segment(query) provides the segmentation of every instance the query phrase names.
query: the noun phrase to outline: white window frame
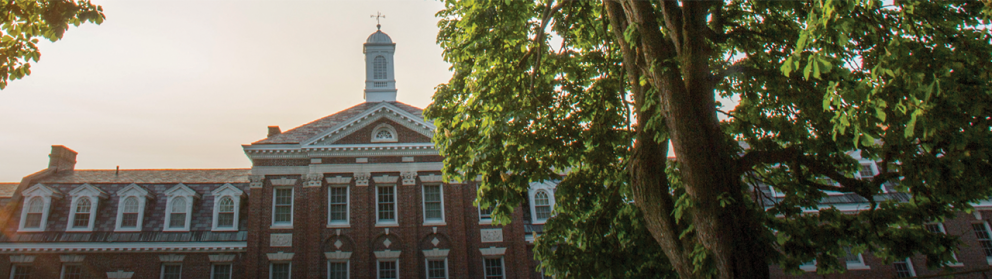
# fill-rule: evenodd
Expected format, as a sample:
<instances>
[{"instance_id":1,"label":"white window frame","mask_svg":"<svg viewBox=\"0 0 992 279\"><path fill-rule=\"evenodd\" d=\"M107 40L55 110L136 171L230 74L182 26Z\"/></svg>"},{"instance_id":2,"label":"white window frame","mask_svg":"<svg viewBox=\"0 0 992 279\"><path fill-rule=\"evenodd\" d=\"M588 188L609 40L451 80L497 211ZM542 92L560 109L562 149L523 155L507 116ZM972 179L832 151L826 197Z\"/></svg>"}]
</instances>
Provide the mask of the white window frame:
<instances>
[{"instance_id":1,"label":"white window frame","mask_svg":"<svg viewBox=\"0 0 992 279\"><path fill-rule=\"evenodd\" d=\"M398 226L399 217L398 190L396 184L377 184L375 190L375 217L377 227L382 226ZM392 221L387 220L383 220L379 218L380 203L379 196L381 187L388 187L392 188L393 217Z\"/></svg>"},{"instance_id":2,"label":"white window frame","mask_svg":"<svg viewBox=\"0 0 992 279\"><path fill-rule=\"evenodd\" d=\"M80 263L62 263L60 274L59 278L64 279L66 278L66 267L69 266L75 266L80 268L80 272L82 273L82 264Z\"/></svg>"},{"instance_id":3,"label":"white window frame","mask_svg":"<svg viewBox=\"0 0 992 279\"><path fill-rule=\"evenodd\" d=\"M223 279L221 278L215 278L215 274L214 269L216 266L225 265L230 267L230 274L231 276L227 279L232 279L234 274L233 263L229 262L223 262L221 263L211 263L210 268L210 279Z\"/></svg>"},{"instance_id":4,"label":"white window frame","mask_svg":"<svg viewBox=\"0 0 992 279\"><path fill-rule=\"evenodd\" d=\"M93 198L86 196L82 196L78 197L74 197L70 205L70 209L66 231L92 231L96 209L98 204L98 200L95 202ZM86 226L78 227L76 225L77 214L87 214ZM83 201L89 202L89 209L85 212L79 212L80 203L85 202Z\"/></svg>"},{"instance_id":5,"label":"white window frame","mask_svg":"<svg viewBox=\"0 0 992 279\"><path fill-rule=\"evenodd\" d=\"M272 222L270 228L289 229L293 228L293 223L295 219L295 187L290 186L288 187L274 187L272 193L271 212L272 210L271 217ZM287 222L283 221L279 222L276 221L276 208L277 194L278 190L283 190L288 188L290 191L290 220Z\"/></svg>"},{"instance_id":6,"label":"white window frame","mask_svg":"<svg viewBox=\"0 0 992 279\"><path fill-rule=\"evenodd\" d=\"M327 191L327 228L346 228L350 227L350 206L351 204L350 199L351 197L350 192L350 188L349 184L329 184ZM331 215L332 205L331 201L332 195L332 188L345 188L345 221L336 221L332 220L332 213Z\"/></svg>"},{"instance_id":7,"label":"white window frame","mask_svg":"<svg viewBox=\"0 0 992 279\"><path fill-rule=\"evenodd\" d=\"M396 275L395 279L399 279L401 274L400 273L401 269L399 263L399 258L394 258L390 259L380 259L376 260L376 277L374 278L378 279L382 278L380 273L381 269L379 264L382 262L393 262L395 263L396 271Z\"/></svg>"},{"instance_id":8,"label":"white window frame","mask_svg":"<svg viewBox=\"0 0 992 279\"><path fill-rule=\"evenodd\" d=\"M168 266L179 266L179 277L182 278L182 263L180 262L163 262L162 264L161 262L160 274L159 278L165 278L165 267Z\"/></svg>"},{"instance_id":9,"label":"white window frame","mask_svg":"<svg viewBox=\"0 0 992 279\"><path fill-rule=\"evenodd\" d=\"M554 193L556 183L552 182L535 182L530 184L530 188L528 191L531 220L532 224L538 225L541 224L545 224L547 220L546 219L542 220L537 217L536 204L536 196L538 192L544 192L548 197L549 204L551 212L553 213L556 202L555 200Z\"/></svg>"},{"instance_id":10,"label":"white window frame","mask_svg":"<svg viewBox=\"0 0 992 279\"><path fill-rule=\"evenodd\" d=\"M35 273L34 267L32 264L20 263L12 263L11 265L10 276L9 278L13 279L15 278L16 270L19 267L31 267L31 272L29 273L29 277L32 277L37 276L33 274Z\"/></svg>"},{"instance_id":11,"label":"white window frame","mask_svg":"<svg viewBox=\"0 0 992 279\"><path fill-rule=\"evenodd\" d=\"M923 226L930 225L936 225L939 230L939 233L943 234L947 234L946 229L943 223L939 222L930 222L932 223L927 223ZM963 266L963 263L959 261L955 253L952 252L952 256L954 260L953 262L949 262L945 263L949 266L954 267L959 267ZM915 274L915 270L913 273Z\"/></svg>"},{"instance_id":12,"label":"white window frame","mask_svg":"<svg viewBox=\"0 0 992 279\"><path fill-rule=\"evenodd\" d=\"M167 198L165 213L165 221L163 225L163 231L189 231L190 229L191 220L193 213L193 203L201 196L189 187L181 183L180 183L164 192ZM184 226L181 228L171 228L172 209L174 200L180 197L184 198L186 203Z\"/></svg>"},{"instance_id":13,"label":"white window frame","mask_svg":"<svg viewBox=\"0 0 992 279\"><path fill-rule=\"evenodd\" d=\"M971 224L978 224L982 225L985 229L986 234L990 236L990 239L987 241L992 241L992 229L986 221L982 221L980 222L976 222ZM987 263L992 266L992 256L986 256ZM983 249L981 254L985 254L984 249L980 244L978 245L979 249ZM977 234L976 237L977 239Z\"/></svg>"},{"instance_id":14,"label":"white window frame","mask_svg":"<svg viewBox=\"0 0 992 279\"><path fill-rule=\"evenodd\" d=\"M23 191L22 192L22 202L20 223L18 228L18 232L42 232L46 230L52 201L53 198L61 199L63 196L58 190L51 188L39 183ZM28 210L29 202L36 197L41 198L43 205L41 220L38 228L24 228Z\"/></svg>"},{"instance_id":15,"label":"white window frame","mask_svg":"<svg viewBox=\"0 0 992 279\"><path fill-rule=\"evenodd\" d=\"M855 263L847 262L845 259L846 266L848 270L868 270L871 268L865 262L863 257L863 253L859 253L855 256L857 256L859 263ZM847 249L853 249L853 247Z\"/></svg>"},{"instance_id":16,"label":"white window frame","mask_svg":"<svg viewBox=\"0 0 992 279\"><path fill-rule=\"evenodd\" d=\"M446 225L445 216L444 194L443 185L435 183L428 184L421 185L422 207L422 213L424 217L423 224L425 226L442 226ZM439 190L440 214L441 215L440 219L428 220L427 218L426 197L426 193L425 189L430 186L437 186Z\"/></svg>"},{"instance_id":17,"label":"white window frame","mask_svg":"<svg viewBox=\"0 0 992 279\"><path fill-rule=\"evenodd\" d=\"M501 267L501 278L505 279L506 277L506 270L505 265L506 267L504 256L500 256L496 257L495 256L493 257L483 257L483 278L488 279L489 276L487 272L486 264L485 260L488 259L499 259L500 261Z\"/></svg>"},{"instance_id":18,"label":"white window frame","mask_svg":"<svg viewBox=\"0 0 992 279\"><path fill-rule=\"evenodd\" d=\"M483 215L481 211L482 207L481 202L480 204L477 208L477 210L479 217L479 224L482 225L488 225L492 224L492 211L495 206L496 205L492 205L488 208L490 208L490 212L487 217L483 217Z\"/></svg>"},{"instance_id":19,"label":"white window frame","mask_svg":"<svg viewBox=\"0 0 992 279\"><path fill-rule=\"evenodd\" d=\"M136 184L133 183L123 188L116 193L118 197L118 208L116 217L115 228L115 232L133 232L142 231L143 223L147 201L153 198L150 192ZM124 201L130 197L135 197L138 202L138 213L136 226L133 228L126 228L122 227L123 216L124 212Z\"/></svg>"},{"instance_id":20,"label":"white window frame","mask_svg":"<svg viewBox=\"0 0 992 279\"><path fill-rule=\"evenodd\" d=\"M916 277L917 275L915 271L915 269L910 258L905 258L903 262L906 264L910 273L910 277ZM896 276L898 277L898 271L895 272L897 272ZM898 263L898 261L893 263L894 264Z\"/></svg>"},{"instance_id":21,"label":"white window frame","mask_svg":"<svg viewBox=\"0 0 992 279\"><path fill-rule=\"evenodd\" d=\"M437 261L439 260L444 262L444 277L442 277L446 279L449 278L449 265L446 257L442 258L438 258L426 257L425 260L425 278L430 278L430 269L429 262L432 261Z\"/></svg>"},{"instance_id":22,"label":"white window frame","mask_svg":"<svg viewBox=\"0 0 992 279\"><path fill-rule=\"evenodd\" d=\"M214 198L212 225L212 231L239 231L239 223L241 199L245 192L228 183L224 184L210 192ZM224 197L230 198L234 206L233 217L233 222L231 227L219 227L220 202Z\"/></svg>"},{"instance_id":23,"label":"white window frame","mask_svg":"<svg viewBox=\"0 0 992 279\"><path fill-rule=\"evenodd\" d=\"M348 260L327 260L327 278L330 279L331 277L331 271L330 269L331 263L344 263L345 265L345 278L350 278L350 261Z\"/></svg>"},{"instance_id":24,"label":"white window frame","mask_svg":"<svg viewBox=\"0 0 992 279\"><path fill-rule=\"evenodd\" d=\"M812 260L812 261L800 264L799 268L804 271L807 272L816 272L817 268L816 259Z\"/></svg>"},{"instance_id":25,"label":"white window frame","mask_svg":"<svg viewBox=\"0 0 992 279\"><path fill-rule=\"evenodd\" d=\"M273 262L270 262L269 271L269 279L272 279L274 275L273 274L273 268L275 264L287 264L288 268L287 267L288 273L288 278L293 278L292 273L292 262L290 261L277 261Z\"/></svg>"},{"instance_id":26,"label":"white window frame","mask_svg":"<svg viewBox=\"0 0 992 279\"><path fill-rule=\"evenodd\" d=\"M68 192L71 199L70 210L67 222L66 231L92 231L95 223L97 209L99 208L100 202L101 199L105 199L109 196L104 191L87 183L85 183ZM90 203L89 213L89 218L86 227L75 227L74 225L77 212L77 205L84 198L88 199Z\"/></svg>"},{"instance_id":27,"label":"white window frame","mask_svg":"<svg viewBox=\"0 0 992 279\"><path fill-rule=\"evenodd\" d=\"M371 142L375 143L386 142L398 142L398 135L396 129L390 125L385 123L383 123L376 126L373 130L371 136ZM387 139L379 139L375 136L382 130L388 131L392 137Z\"/></svg>"}]
</instances>

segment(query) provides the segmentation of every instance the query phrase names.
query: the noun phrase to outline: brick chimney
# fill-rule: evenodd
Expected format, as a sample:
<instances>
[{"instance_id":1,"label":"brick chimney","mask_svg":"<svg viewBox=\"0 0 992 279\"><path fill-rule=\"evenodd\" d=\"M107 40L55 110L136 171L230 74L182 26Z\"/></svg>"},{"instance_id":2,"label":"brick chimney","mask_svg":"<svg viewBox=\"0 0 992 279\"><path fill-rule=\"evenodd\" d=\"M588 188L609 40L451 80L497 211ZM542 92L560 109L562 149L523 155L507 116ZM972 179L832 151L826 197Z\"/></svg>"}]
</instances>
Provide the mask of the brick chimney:
<instances>
[{"instance_id":1,"label":"brick chimney","mask_svg":"<svg viewBox=\"0 0 992 279\"><path fill-rule=\"evenodd\" d=\"M268 126L268 133L267 138L270 137L281 134L281 130L279 126Z\"/></svg>"},{"instance_id":2,"label":"brick chimney","mask_svg":"<svg viewBox=\"0 0 992 279\"><path fill-rule=\"evenodd\" d=\"M56 171L73 171L76 160L77 152L74 151L64 146L60 145L53 145L51 150L49 166L48 169Z\"/></svg>"}]
</instances>

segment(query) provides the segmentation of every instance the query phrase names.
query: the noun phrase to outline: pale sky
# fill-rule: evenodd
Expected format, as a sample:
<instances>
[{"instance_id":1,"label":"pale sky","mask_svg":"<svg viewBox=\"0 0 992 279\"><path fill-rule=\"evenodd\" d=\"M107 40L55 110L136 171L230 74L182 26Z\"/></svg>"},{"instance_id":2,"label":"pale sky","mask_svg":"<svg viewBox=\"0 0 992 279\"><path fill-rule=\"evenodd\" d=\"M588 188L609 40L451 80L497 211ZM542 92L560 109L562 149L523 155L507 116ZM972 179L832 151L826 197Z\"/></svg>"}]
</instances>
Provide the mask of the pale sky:
<instances>
[{"instance_id":1,"label":"pale sky","mask_svg":"<svg viewBox=\"0 0 992 279\"><path fill-rule=\"evenodd\" d=\"M385 15L381 28L396 42L395 67L399 101L422 108L431 102L434 87L450 79L449 65L442 61L440 47L436 46L437 20L434 15L444 4L431 0L388 1L220 0L177 1L127 0L92 0L103 7L108 20L101 25L88 24L70 28L60 42L40 44L41 60L32 64L32 74L0 91L0 182L18 182L25 176L47 167L50 145L64 145L78 152L76 169L215 168L248 168L252 166L240 147L265 137L268 125L278 125L284 131L363 102L364 66L362 43L375 29L375 20L369 17L378 11Z\"/></svg>"}]
</instances>

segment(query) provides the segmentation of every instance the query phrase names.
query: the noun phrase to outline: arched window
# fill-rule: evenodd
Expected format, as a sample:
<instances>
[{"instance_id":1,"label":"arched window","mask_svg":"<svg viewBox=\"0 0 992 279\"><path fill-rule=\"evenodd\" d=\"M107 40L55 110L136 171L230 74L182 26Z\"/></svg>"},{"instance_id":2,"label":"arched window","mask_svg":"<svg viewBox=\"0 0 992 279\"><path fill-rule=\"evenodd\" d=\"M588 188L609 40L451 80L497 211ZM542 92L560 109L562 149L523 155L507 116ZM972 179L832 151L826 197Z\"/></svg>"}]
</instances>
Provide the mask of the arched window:
<instances>
[{"instance_id":1,"label":"arched window","mask_svg":"<svg viewBox=\"0 0 992 279\"><path fill-rule=\"evenodd\" d=\"M387 79L386 75L387 63L384 57L380 55L374 58L373 65L373 79Z\"/></svg>"},{"instance_id":2,"label":"arched window","mask_svg":"<svg viewBox=\"0 0 992 279\"><path fill-rule=\"evenodd\" d=\"M25 228L41 228L41 221L43 213L44 207L44 203L41 197L33 197L29 202L28 211L24 225Z\"/></svg>"},{"instance_id":3,"label":"arched window","mask_svg":"<svg viewBox=\"0 0 992 279\"><path fill-rule=\"evenodd\" d=\"M73 224L73 228L88 228L90 219L91 202L89 198L85 197L80 197L77 202Z\"/></svg>"},{"instance_id":4,"label":"arched window","mask_svg":"<svg viewBox=\"0 0 992 279\"><path fill-rule=\"evenodd\" d=\"M373 129L372 136L372 142L397 142L397 134L395 129L391 125L384 123L378 125Z\"/></svg>"},{"instance_id":5,"label":"arched window","mask_svg":"<svg viewBox=\"0 0 992 279\"><path fill-rule=\"evenodd\" d=\"M136 197L131 196L126 198L124 202L124 207L122 215L121 228L133 228L137 227L138 219L139 207L139 203Z\"/></svg>"},{"instance_id":6,"label":"arched window","mask_svg":"<svg viewBox=\"0 0 992 279\"><path fill-rule=\"evenodd\" d=\"M234 226L234 214L235 208L234 203L230 197L224 196L226 197L221 198L219 202L217 227L223 227L228 228Z\"/></svg>"},{"instance_id":7,"label":"arched window","mask_svg":"<svg viewBox=\"0 0 992 279\"><path fill-rule=\"evenodd\" d=\"M538 220L548 220L551 216L551 206L548 195L545 191L538 191L535 195L535 213Z\"/></svg>"},{"instance_id":8,"label":"arched window","mask_svg":"<svg viewBox=\"0 0 992 279\"><path fill-rule=\"evenodd\" d=\"M380 140L386 140L393 139L394 137L392 133L387 129L381 129L375 133L375 139Z\"/></svg>"},{"instance_id":9,"label":"arched window","mask_svg":"<svg viewBox=\"0 0 992 279\"><path fill-rule=\"evenodd\" d=\"M187 207L185 198L181 197L178 197L173 200L171 210L169 228L184 228L185 226L187 211L186 213Z\"/></svg>"}]
</instances>

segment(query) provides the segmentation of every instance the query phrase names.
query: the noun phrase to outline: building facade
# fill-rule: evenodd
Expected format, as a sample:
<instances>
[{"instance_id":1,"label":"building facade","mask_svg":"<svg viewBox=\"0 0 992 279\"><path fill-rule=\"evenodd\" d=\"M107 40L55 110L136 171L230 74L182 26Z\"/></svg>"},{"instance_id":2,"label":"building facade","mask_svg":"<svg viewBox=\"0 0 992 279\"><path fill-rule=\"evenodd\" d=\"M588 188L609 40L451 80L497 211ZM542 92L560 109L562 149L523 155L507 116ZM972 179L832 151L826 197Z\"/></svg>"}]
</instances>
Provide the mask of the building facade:
<instances>
[{"instance_id":1,"label":"building facade","mask_svg":"<svg viewBox=\"0 0 992 279\"><path fill-rule=\"evenodd\" d=\"M363 49L366 60L365 102L285 132L270 126L267 138L242 146L252 165L252 169L118 170L75 170L76 151L53 145L49 168L23 178L22 183L0 185L10 189L9 197L0 197L2 230L0 248L0 277L18 278L541 278L532 259L533 237L552 212L554 183L535 183L531 195L535 200L514 212L510 226L493 225L490 211L473 206L478 187L474 182L445 182L441 180L442 159L431 142L434 126L424 120L420 108L397 102L393 62L395 43L379 29L368 37Z\"/></svg>"}]
</instances>

